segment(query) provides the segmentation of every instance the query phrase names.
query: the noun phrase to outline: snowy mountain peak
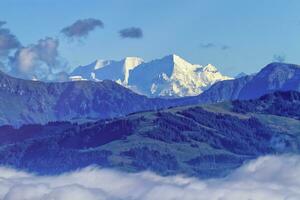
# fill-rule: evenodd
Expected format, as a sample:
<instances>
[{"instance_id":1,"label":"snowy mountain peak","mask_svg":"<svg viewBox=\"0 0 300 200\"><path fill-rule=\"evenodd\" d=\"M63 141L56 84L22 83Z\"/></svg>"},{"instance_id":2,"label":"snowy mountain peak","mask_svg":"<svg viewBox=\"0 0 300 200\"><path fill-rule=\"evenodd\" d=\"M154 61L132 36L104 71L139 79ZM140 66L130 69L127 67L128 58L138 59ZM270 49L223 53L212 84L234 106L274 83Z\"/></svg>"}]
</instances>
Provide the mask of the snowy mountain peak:
<instances>
[{"instance_id":1,"label":"snowy mountain peak","mask_svg":"<svg viewBox=\"0 0 300 200\"><path fill-rule=\"evenodd\" d=\"M168 59L172 60L177 59L175 57L181 58L177 55L175 54L170 54L166 56L161 59Z\"/></svg>"},{"instance_id":2,"label":"snowy mountain peak","mask_svg":"<svg viewBox=\"0 0 300 200\"><path fill-rule=\"evenodd\" d=\"M190 63L179 56L175 54L173 54L148 62L144 62L143 59L136 57L127 57L120 61L112 61L98 60L88 66L76 68L71 75L76 77L79 76L86 79L93 80L104 80L106 79L113 80L123 85L132 89L138 93L153 97L159 96L166 97L177 97L198 95L215 83L215 82L230 79L230 77L224 76L212 65L210 64L204 67Z\"/></svg>"},{"instance_id":3,"label":"snowy mountain peak","mask_svg":"<svg viewBox=\"0 0 300 200\"><path fill-rule=\"evenodd\" d=\"M177 97L198 95L208 88L213 84L218 81L230 79L230 77L224 76L217 70L214 66L210 65L203 67L199 65L192 64L180 57L174 54L140 65L134 70L130 74L128 85L132 88L137 92L149 96Z\"/></svg>"},{"instance_id":4,"label":"snowy mountain peak","mask_svg":"<svg viewBox=\"0 0 300 200\"><path fill-rule=\"evenodd\" d=\"M215 73L218 72L217 68L211 64L206 65L208 66L203 67L203 71Z\"/></svg>"},{"instance_id":5,"label":"snowy mountain peak","mask_svg":"<svg viewBox=\"0 0 300 200\"><path fill-rule=\"evenodd\" d=\"M108 60L97 60L91 65L94 65L93 69L96 70L101 68L110 63L110 61Z\"/></svg>"},{"instance_id":6,"label":"snowy mountain peak","mask_svg":"<svg viewBox=\"0 0 300 200\"><path fill-rule=\"evenodd\" d=\"M124 78L123 83L126 84L128 83L129 73L132 70L138 66L145 61L142 61L144 60L138 57L127 57L122 61L124 62L123 66Z\"/></svg>"},{"instance_id":7,"label":"snowy mountain peak","mask_svg":"<svg viewBox=\"0 0 300 200\"><path fill-rule=\"evenodd\" d=\"M130 63L139 63L144 62L142 58L138 57L126 57L122 60L125 62Z\"/></svg>"},{"instance_id":8,"label":"snowy mountain peak","mask_svg":"<svg viewBox=\"0 0 300 200\"><path fill-rule=\"evenodd\" d=\"M175 54L172 54L167 56L164 58L169 58L174 62L179 61L177 62L182 62L180 61L185 60L179 56Z\"/></svg>"},{"instance_id":9,"label":"snowy mountain peak","mask_svg":"<svg viewBox=\"0 0 300 200\"><path fill-rule=\"evenodd\" d=\"M79 76L83 78L83 79L94 80L105 80L105 79L117 81L122 84L124 83L127 84L129 75L129 72L142 63L143 63L143 59L136 57L127 57L119 61L109 60L97 60L90 64L85 66L80 66L75 69L71 74L71 77L75 77Z\"/></svg>"},{"instance_id":10,"label":"snowy mountain peak","mask_svg":"<svg viewBox=\"0 0 300 200\"><path fill-rule=\"evenodd\" d=\"M161 60L165 60L171 63L176 64L179 66L191 65L191 63L190 63L184 59L179 56L175 54L171 54L171 55L166 56L161 59Z\"/></svg>"}]
</instances>

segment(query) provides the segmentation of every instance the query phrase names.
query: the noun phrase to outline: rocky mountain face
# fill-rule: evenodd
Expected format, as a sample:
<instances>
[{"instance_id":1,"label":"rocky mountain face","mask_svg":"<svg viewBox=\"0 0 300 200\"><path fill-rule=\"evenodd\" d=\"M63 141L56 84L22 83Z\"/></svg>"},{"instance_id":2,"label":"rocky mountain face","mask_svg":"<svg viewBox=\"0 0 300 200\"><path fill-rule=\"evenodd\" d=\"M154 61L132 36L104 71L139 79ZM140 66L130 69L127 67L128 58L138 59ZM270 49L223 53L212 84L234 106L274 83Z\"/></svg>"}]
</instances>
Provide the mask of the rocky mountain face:
<instances>
[{"instance_id":1,"label":"rocky mountain face","mask_svg":"<svg viewBox=\"0 0 300 200\"><path fill-rule=\"evenodd\" d=\"M300 67L299 65L280 63L271 63L265 67L257 74L253 78L253 79L246 84L241 91L239 95L239 99L249 99L256 98L268 93L278 90L287 91L291 90L300 91Z\"/></svg>"},{"instance_id":2,"label":"rocky mountain face","mask_svg":"<svg viewBox=\"0 0 300 200\"><path fill-rule=\"evenodd\" d=\"M54 122L44 125L26 125L17 129L10 126L0 127L0 164L41 174L57 174L91 165L95 165L133 172L150 170L162 175L182 174L204 178L219 177L224 176L234 169L242 165L245 161L267 154L300 153L300 92L278 92L264 96L256 100L228 102L210 105L198 105L173 108L157 111L140 112L116 119L93 122L81 124L66 122Z\"/></svg>"},{"instance_id":3,"label":"rocky mountain face","mask_svg":"<svg viewBox=\"0 0 300 200\"><path fill-rule=\"evenodd\" d=\"M196 101L199 103L209 103L225 101L239 99L252 99L257 98L263 95L276 91L300 91L300 68L298 65L281 63L271 63L265 67L259 72L257 74L246 76L232 80L227 80L218 82L205 91L200 95L195 97L187 98L192 102Z\"/></svg>"},{"instance_id":4,"label":"rocky mountain face","mask_svg":"<svg viewBox=\"0 0 300 200\"><path fill-rule=\"evenodd\" d=\"M118 61L97 61L87 66L80 66L73 71L71 75L76 77L80 76L84 79L93 80L102 80L106 79L116 81L124 86L129 88L138 93L151 97L167 97L172 98L176 97L193 96L200 94L216 82L224 80L231 79L230 77L224 76L212 65L203 66L191 64L177 55L170 55L163 58L144 63L140 58L129 57L117 62Z\"/></svg>"}]
</instances>

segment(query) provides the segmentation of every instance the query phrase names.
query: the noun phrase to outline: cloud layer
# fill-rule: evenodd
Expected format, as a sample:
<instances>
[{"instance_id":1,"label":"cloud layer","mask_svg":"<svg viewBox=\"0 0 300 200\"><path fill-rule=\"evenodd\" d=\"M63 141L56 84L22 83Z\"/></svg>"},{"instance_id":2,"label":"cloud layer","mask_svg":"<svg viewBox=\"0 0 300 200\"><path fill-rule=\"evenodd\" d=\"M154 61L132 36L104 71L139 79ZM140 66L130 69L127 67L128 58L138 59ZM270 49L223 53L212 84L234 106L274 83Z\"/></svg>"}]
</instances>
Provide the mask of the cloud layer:
<instances>
[{"instance_id":1,"label":"cloud layer","mask_svg":"<svg viewBox=\"0 0 300 200\"><path fill-rule=\"evenodd\" d=\"M59 40L49 37L39 40L36 44L32 44L26 47L22 47L17 50L14 56L10 58L10 63L11 69L11 73L19 77L29 79L36 78L40 80L47 79L51 79L55 74L65 70L61 60L60 61L58 50L59 44Z\"/></svg>"},{"instance_id":2,"label":"cloud layer","mask_svg":"<svg viewBox=\"0 0 300 200\"><path fill-rule=\"evenodd\" d=\"M104 26L104 25L102 21L98 19L88 18L89 19L84 19L78 20L71 25L62 29L61 32L62 33L66 36L70 38L80 38L88 36L88 34L97 28L103 28Z\"/></svg>"},{"instance_id":3,"label":"cloud layer","mask_svg":"<svg viewBox=\"0 0 300 200\"><path fill-rule=\"evenodd\" d=\"M202 181L194 178L189 178L181 176L166 177L162 177L149 172L145 172L136 174L130 174L122 173L110 170L99 169L90 167L79 171L54 177L40 177L17 171L5 168L0 168L0 199L7 200L22 200L26 199L37 200L63 200L67 199L78 200L102 200L127 199L133 200L137 199L150 200L156 199L173 200L252 200L264 200L268 199L277 200L293 200L300 199L300 156L268 156L260 158L245 165L237 170L232 174L224 179L206 180Z\"/></svg>"},{"instance_id":4,"label":"cloud layer","mask_svg":"<svg viewBox=\"0 0 300 200\"><path fill-rule=\"evenodd\" d=\"M35 78L41 80L58 80L66 79L65 76L62 76L66 70L66 63L61 58L58 51L59 43L58 39L47 37L27 46L22 46L18 39L9 29L3 28L6 22L0 20L0 69L14 76L27 79L31 79Z\"/></svg>"},{"instance_id":5,"label":"cloud layer","mask_svg":"<svg viewBox=\"0 0 300 200\"><path fill-rule=\"evenodd\" d=\"M119 34L121 38L133 38L138 39L143 37L143 32L141 28L133 27L129 27L131 28L126 28L119 31Z\"/></svg>"}]
</instances>

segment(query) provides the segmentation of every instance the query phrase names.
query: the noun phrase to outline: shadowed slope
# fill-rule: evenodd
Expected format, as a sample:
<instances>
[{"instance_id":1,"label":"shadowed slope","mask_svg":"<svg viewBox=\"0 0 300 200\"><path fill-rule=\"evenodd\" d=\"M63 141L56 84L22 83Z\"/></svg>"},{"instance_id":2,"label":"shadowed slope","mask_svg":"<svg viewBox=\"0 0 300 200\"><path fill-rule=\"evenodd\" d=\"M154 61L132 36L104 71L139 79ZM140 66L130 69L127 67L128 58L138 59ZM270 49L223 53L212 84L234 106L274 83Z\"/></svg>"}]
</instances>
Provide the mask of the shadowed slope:
<instances>
[{"instance_id":1,"label":"shadowed slope","mask_svg":"<svg viewBox=\"0 0 300 200\"><path fill-rule=\"evenodd\" d=\"M244 161L268 154L293 153L299 153L300 148L300 121L298 120L300 109L298 103L294 104L295 100L299 99L300 93L294 92L287 93L275 93L254 101L229 102L211 105L178 107L154 112L154 111L136 113L117 119L82 124L56 123L43 126L35 125L25 126L19 129L14 129L8 126L0 128L0 133L5 136L0 149L0 160L3 164L43 174L56 174L95 164L105 167L114 168L133 172L147 170L151 170L163 175L176 174L180 173L202 177L212 177L223 176L241 165ZM272 107L272 102L279 100L276 109L298 109L286 115L274 112L270 109L262 109L262 105L270 105L264 108ZM32 134L24 133L24 130L32 130Z\"/></svg>"}]
</instances>

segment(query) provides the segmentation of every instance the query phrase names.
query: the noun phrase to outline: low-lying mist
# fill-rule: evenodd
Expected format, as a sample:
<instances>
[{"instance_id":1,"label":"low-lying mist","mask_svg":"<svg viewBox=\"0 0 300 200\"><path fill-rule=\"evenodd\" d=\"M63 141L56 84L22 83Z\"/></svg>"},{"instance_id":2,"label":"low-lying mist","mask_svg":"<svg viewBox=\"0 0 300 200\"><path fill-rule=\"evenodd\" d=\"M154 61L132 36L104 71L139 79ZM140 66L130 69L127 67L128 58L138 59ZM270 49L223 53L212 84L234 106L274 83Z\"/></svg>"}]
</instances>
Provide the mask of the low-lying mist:
<instances>
[{"instance_id":1,"label":"low-lying mist","mask_svg":"<svg viewBox=\"0 0 300 200\"><path fill-rule=\"evenodd\" d=\"M169 177L164 177L156 175L150 172L145 172L133 174L119 172L112 170L89 167L78 171L51 177L43 177L2 167L0 170L0 199L5 200L113 200L117 199L134 200L156 200L158 199L169 200L265 200L269 199L276 200L300 200L300 156L284 155L286 156L269 156L261 157L246 164L227 177L221 179L201 180L180 175Z\"/></svg>"}]
</instances>

